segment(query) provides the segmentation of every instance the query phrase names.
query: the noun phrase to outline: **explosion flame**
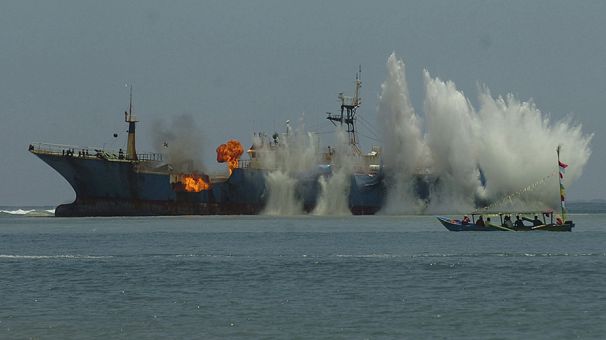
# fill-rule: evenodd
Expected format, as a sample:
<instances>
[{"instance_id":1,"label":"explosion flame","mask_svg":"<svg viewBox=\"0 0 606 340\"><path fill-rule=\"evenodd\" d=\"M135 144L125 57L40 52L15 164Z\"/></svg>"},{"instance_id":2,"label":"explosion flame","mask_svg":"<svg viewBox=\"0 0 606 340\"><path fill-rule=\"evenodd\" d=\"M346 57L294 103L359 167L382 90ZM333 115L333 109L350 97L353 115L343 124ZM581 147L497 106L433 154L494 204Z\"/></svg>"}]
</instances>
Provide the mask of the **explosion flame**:
<instances>
[{"instance_id":1,"label":"explosion flame","mask_svg":"<svg viewBox=\"0 0 606 340\"><path fill-rule=\"evenodd\" d=\"M229 174L231 175L233 170L238 167L239 163L239 159L243 152L243 148L240 142L234 139L230 139L226 144L222 144L216 149L217 155L217 162L222 163L227 162L229 170Z\"/></svg>"},{"instance_id":2,"label":"explosion flame","mask_svg":"<svg viewBox=\"0 0 606 340\"><path fill-rule=\"evenodd\" d=\"M210 188L209 184L204 181L201 177L194 175L190 176L184 176L182 180L183 180L184 187L185 191L192 192L199 192L203 190L207 190Z\"/></svg>"}]
</instances>

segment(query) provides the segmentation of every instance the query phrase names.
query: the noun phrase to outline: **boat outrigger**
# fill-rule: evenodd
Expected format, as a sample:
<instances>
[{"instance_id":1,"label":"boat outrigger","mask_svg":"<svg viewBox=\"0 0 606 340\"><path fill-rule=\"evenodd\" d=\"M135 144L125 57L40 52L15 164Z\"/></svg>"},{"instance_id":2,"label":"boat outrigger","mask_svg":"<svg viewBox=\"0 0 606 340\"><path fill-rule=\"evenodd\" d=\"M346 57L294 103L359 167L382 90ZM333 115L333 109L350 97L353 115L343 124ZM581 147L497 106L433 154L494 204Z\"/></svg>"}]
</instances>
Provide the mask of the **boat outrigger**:
<instances>
[{"instance_id":1,"label":"boat outrigger","mask_svg":"<svg viewBox=\"0 0 606 340\"><path fill-rule=\"evenodd\" d=\"M444 217L437 217L440 222L450 231L565 231L570 232L575 225L572 220L566 220L567 211L565 205L565 191L562 182L565 171L568 165L560 161L560 145L556 149L558 157L560 196L560 215L555 217L554 222L554 212L551 210L539 212L501 212L477 211L471 214L471 219L466 215L461 219L452 219ZM496 224L491 221L490 217L498 217L500 223ZM512 216L516 216L516 220L512 222ZM530 222L530 225L524 224L524 221ZM534 216L533 220L527 216Z\"/></svg>"}]
</instances>

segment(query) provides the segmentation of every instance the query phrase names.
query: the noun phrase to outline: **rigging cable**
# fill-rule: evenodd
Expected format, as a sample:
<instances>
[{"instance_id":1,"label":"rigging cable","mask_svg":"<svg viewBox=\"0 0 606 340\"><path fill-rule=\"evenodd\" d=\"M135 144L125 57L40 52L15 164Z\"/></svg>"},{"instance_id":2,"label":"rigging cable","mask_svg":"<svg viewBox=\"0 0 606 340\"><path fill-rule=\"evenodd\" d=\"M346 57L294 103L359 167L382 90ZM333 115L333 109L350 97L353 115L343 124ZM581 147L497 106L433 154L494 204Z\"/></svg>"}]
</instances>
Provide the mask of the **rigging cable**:
<instances>
[{"instance_id":1,"label":"rigging cable","mask_svg":"<svg viewBox=\"0 0 606 340\"><path fill-rule=\"evenodd\" d=\"M506 196L499 200L489 205L479 209L478 211L487 211L508 201L512 203L512 199L520 196L524 193L533 190L537 186L542 184L546 182L546 180L556 175L555 171L550 174L531 184L526 187L519 190Z\"/></svg>"}]
</instances>

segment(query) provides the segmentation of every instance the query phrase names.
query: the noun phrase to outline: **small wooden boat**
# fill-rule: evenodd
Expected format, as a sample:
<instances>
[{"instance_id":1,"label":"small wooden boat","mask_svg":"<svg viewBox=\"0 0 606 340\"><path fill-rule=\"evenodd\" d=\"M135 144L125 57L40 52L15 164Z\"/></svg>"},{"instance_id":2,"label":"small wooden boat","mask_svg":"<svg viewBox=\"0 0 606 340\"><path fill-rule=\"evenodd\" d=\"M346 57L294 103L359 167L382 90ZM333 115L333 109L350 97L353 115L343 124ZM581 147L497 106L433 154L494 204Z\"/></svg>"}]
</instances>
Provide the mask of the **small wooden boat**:
<instances>
[{"instance_id":1,"label":"small wooden boat","mask_svg":"<svg viewBox=\"0 0 606 340\"><path fill-rule=\"evenodd\" d=\"M565 191L562 181L564 177L565 169L569 166L560 161L560 146L556 148L559 172L560 202L561 215L557 217L554 224L554 215L552 210L539 212L534 211L526 212L488 212L488 208L471 214L471 220L465 215L463 220L441 217L437 217L440 222L450 231L561 231L570 232L575 225L572 220L566 220L567 212L565 206ZM491 223L490 217L499 216L500 224ZM515 224L512 220L512 216L516 216ZM524 224L524 221L530 222L530 225ZM527 215L534 216L531 220ZM538 216L542 216L541 220ZM483 219L486 215L486 220Z\"/></svg>"},{"instance_id":2,"label":"small wooden boat","mask_svg":"<svg viewBox=\"0 0 606 340\"><path fill-rule=\"evenodd\" d=\"M471 214L472 219L466 223L459 219L454 219L443 217L437 217L442 225L451 231L559 231L570 232L575 225L572 221L558 222L557 219L554 224L552 211L540 212L542 219L537 219L538 213L533 212L515 213L493 213ZM505 223L508 217L510 221L513 214L517 217L524 215L535 215L535 219L523 218L524 221L530 221L533 225L525 225L520 218L520 222L513 224ZM490 222L490 216L499 216L500 224ZM483 223L477 224L476 216L481 216ZM486 216L486 222L482 217Z\"/></svg>"}]
</instances>

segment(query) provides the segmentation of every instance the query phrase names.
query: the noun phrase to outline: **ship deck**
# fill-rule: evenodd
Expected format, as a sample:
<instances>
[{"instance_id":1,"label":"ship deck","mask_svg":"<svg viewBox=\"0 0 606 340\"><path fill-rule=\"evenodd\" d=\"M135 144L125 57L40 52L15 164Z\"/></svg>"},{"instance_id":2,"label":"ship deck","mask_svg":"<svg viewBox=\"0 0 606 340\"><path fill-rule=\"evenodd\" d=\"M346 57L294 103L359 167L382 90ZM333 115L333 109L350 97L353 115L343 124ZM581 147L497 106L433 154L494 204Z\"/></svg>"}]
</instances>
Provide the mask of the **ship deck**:
<instances>
[{"instance_id":1,"label":"ship deck","mask_svg":"<svg viewBox=\"0 0 606 340\"><path fill-rule=\"evenodd\" d=\"M142 162L159 162L163 161L163 155L159 153L137 153L137 160L128 159L124 150L120 149L118 151L114 150L109 150L102 147L86 147L69 145L42 143L29 144L29 151L35 154L58 156L65 156L76 157L86 159L103 159L108 161L127 162L137 161Z\"/></svg>"}]
</instances>

